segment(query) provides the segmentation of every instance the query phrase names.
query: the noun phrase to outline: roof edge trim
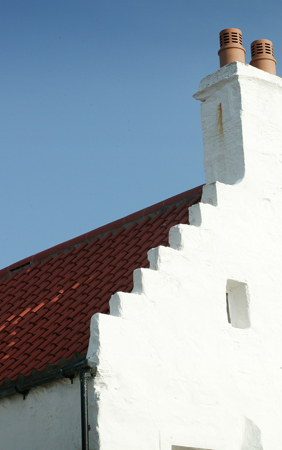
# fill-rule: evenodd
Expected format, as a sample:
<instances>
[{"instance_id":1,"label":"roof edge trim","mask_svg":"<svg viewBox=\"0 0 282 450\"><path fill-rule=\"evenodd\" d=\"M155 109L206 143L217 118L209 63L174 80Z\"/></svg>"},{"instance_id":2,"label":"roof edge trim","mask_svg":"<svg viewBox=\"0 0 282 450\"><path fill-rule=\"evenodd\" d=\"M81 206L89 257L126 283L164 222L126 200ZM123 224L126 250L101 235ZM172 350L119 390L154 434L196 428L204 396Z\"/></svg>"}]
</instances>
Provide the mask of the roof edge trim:
<instances>
[{"instance_id":1,"label":"roof edge trim","mask_svg":"<svg viewBox=\"0 0 282 450\"><path fill-rule=\"evenodd\" d=\"M82 370L86 371L91 372L95 375L96 370L88 364L88 360L85 358L83 358L63 367L55 369L49 372L21 382L15 383L11 385L0 388L0 399L17 394L21 394L25 398L29 391L33 388L67 378L72 379L76 375Z\"/></svg>"}]
</instances>

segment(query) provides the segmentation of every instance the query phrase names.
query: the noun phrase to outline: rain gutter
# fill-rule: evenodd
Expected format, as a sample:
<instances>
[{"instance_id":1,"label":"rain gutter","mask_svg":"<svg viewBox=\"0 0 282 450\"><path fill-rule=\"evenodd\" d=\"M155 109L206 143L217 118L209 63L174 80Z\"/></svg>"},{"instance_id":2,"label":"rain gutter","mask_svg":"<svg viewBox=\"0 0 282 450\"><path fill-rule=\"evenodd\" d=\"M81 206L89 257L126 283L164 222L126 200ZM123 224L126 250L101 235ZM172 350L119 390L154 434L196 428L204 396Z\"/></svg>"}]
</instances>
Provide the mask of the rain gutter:
<instances>
[{"instance_id":1,"label":"rain gutter","mask_svg":"<svg viewBox=\"0 0 282 450\"><path fill-rule=\"evenodd\" d=\"M55 369L49 372L30 379L15 383L11 385L0 388L0 399L16 394L22 394L24 400L31 389L40 386L56 381L68 378L73 382L73 377L79 374L80 378L81 409L81 426L82 450L89 450L89 433L88 410L88 388L87 381L89 374L95 375L95 369L89 366L87 359L83 358L61 368Z\"/></svg>"}]
</instances>

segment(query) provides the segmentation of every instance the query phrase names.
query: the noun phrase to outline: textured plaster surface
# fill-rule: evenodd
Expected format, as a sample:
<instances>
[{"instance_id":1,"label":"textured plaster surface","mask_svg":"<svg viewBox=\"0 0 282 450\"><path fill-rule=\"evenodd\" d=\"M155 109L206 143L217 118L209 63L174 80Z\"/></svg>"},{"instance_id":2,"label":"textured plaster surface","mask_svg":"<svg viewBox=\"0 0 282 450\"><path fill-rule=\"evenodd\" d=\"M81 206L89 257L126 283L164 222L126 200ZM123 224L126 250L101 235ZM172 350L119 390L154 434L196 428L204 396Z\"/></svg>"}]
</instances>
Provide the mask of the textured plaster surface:
<instances>
[{"instance_id":1,"label":"textured plaster surface","mask_svg":"<svg viewBox=\"0 0 282 450\"><path fill-rule=\"evenodd\" d=\"M170 229L170 248L160 247L149 251L150 269L141 269L134 272L134 288L132 294L118 293L111 298L111 316L99 314L92 317L88 360L98 365L94 384L98 405L98 420L99 439L94 445L102 450L170 450L174 447L219 450L281 450L282 395L282 297L280 284L282 268L282 134L282 80L277 77L240 63L232 63L202 81L196 98L201 99L205 162L207 184L204 189L202 202L190 208L190 226L179 225ZM235 321L228 322L226 299L227 290L235 292L232 302L239 298ZM243 328L240 312L241 304L243 309Z\"/></svg>"},{"instance_id":2,"label":"textured plaster surface","mask_svg":"<svg viewBox=\"0 0 282 450\"><path fill-rule=\"evenodd\" d=\"M0 403L0 450L48 450L52 449L75 450L81 450L81 427L80 404L80 388L79 377L75 377L72 385L69 379L44 386L32 389L23 401L22 395L15 395L9 398L2 399ZM96 414L95 410L96 406L93 389L93 379L88 379L89 387L89 401L90 423L91 428L90 435L91 443L95 442L95 418ZM91 450L96 447L90 446Z\"/></svg>"}]
</instances>

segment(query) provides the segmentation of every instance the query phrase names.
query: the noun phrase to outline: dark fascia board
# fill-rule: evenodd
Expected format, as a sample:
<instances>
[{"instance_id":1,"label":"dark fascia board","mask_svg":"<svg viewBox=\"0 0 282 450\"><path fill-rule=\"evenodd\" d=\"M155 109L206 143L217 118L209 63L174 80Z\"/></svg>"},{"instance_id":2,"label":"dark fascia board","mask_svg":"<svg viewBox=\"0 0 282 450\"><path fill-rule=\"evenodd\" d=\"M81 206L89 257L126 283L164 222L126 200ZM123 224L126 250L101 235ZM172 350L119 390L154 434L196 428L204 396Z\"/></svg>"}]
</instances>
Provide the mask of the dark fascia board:
<instances>
[{"instance_id":1,"label":"dark fascia board","mask_svg":"<svg viewBox=\"0 0 282 450\"><path fill-rule=\"evenodd\" d=\"M94 376L95 370L91 367L90 367L86 358L83 358L63 367L55 369L47 373L7 386L0 388L0 399L6 397L11 396L17 394L21 394L25 398L29 391L33 388L59 380L63 379L68 378L72 380L80 371L91 372Z\"/></svg>"}]
</instances>

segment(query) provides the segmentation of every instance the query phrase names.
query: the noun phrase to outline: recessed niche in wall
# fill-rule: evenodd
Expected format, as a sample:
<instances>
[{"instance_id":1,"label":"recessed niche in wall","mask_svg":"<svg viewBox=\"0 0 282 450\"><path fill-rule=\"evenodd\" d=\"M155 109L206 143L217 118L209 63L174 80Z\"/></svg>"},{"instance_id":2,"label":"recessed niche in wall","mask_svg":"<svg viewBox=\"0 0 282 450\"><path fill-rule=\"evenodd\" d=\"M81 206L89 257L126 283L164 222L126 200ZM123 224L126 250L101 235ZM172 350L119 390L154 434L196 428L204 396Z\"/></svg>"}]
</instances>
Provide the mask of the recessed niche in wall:
<instances>
[{"instance_id":1,"label":"recessed niche in wall","mask_svg":"<svg viewBox=\"0 0 282 450\"><path fill-rule=\"evenodd\" d=\"M226 293L226 301L227 317L228 321L233 327L238 328L244 329L250 327L249 308L249 296L247 284L233 280L227 280Z\"/></svg>"}]
</instances>

